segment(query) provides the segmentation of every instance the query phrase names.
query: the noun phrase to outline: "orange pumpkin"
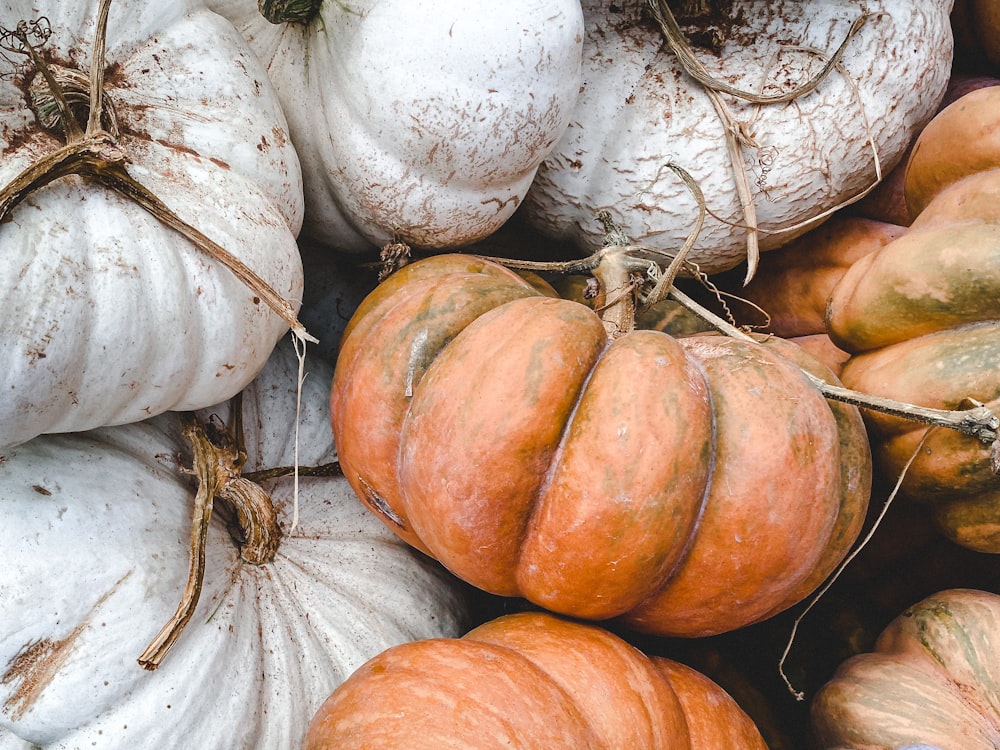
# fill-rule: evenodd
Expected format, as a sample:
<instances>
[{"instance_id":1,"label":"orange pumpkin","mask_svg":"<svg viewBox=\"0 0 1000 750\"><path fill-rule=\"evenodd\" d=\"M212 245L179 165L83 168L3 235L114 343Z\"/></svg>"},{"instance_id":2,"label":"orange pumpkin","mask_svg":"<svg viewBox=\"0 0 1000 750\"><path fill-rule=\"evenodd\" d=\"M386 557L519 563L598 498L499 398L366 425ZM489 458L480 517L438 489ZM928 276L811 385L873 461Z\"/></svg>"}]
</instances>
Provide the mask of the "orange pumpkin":
<instances>
[{"instance_id":1,"label":"orange pumpkin","mask_svg":"<svg viewBox=\"0 0 1000 750\"><path fill-rule=\"evenodd\" d=\"M690 748L726 748L730 750L767 750L755 725L726 692L700 673L663 657L648 657L618 637L598 627L570 622L546 613L518 613L487 622L460 639L437 639L413 642L389 649L365 664L332 694L313 718L305 742L306 750L360 750L364 748L420 750L471 750L561 748L576 750L686 750Z\"/></svg>"},{"instance_id":2,"label":"orange pumpkin","mask_svg":"<svg viewBox=\"0 0 1000 750\"><path fill-rule=\"evenodd\" d=\"M1000 405L1000 325L1000 140L1000 86L970 92L940 113L919 137L906 171L906 199L917 216L907 233L851 266L832 293L828 309L828 331L840 347L853 353L842 372L845 385L860 391L929 407L955 409L974 399L996 410ZM956 542L981 551L1000 552L1000 480L992 469L993 449L978 440L948 429L931 431L905 476L901 493L929 505L944 532ZM866 412L879 466L888 477L895 478L916 450L927 428L922 424Z\"/></svg>"},{"instance_id":3,"label":"orange pumpkin","mask_svg":"<svg viewBox=\"0 0 1000 750\"><path fill-rule=\"evenodd\" d=\"M778 336L793 337L826 333L825 312L829 293L849 267L862 257L877 250L905 232L905 228L891 223L847 215L838 215L784 247L767 254L753 279L743 287L742 276L729 275L724 279L725 287L735 295L756 305L768 315L766 330Z\"/></svg>"},{"instance_id":4,"label":"orange pumpkin","mask_svg":"<svg viewBox=\"0 0 1000 750\"><path fill-rule=\"evenodd\" d=\"M914 217L907 206L904 188L906 169L913 147L912 143L898 165L889 172L874 190L848 209L852 214L868 218L909 227ZM939 111L947 107L966 94L981 88L1000 85L1000 79L989 75L976 75L953 72L943 99L939 106Z\"/></svg>"},{"instance_id":5,"label":"orange pumpkin","mask_svg":"<svg viewBox=\"0 0 1000 750\"><path fill-rule=\"evenodd\" d=\"M826 332L825 312L829 294L840 278L855 261L875 251L903 233L906 228L887 222L844 214L840 214L781 248L767 253L752 280L744 284L744 272L739 270L718 275L712 279L715 286L729 296L726 307L737 324L793 340L837 374L849 356L832 342ZM708 294L695 292L706 306L723 313L717 301Z\"/></svg>"},{"instance_id":6,"label":"orange pumpkin","mask_svg":"<svg viewBox=\"0 0 1000 750\"><path fill-rule=\"evenodd\" d=\"M610 342L599 317L583 304L544 296L500 265L467 256L447 254L412 263L391 276L364 301L347 327L338 360L331 399L333 427L342 468L358 495L395 532L475 586L495 594L522 597L553 611L594 620L621 617L631 627L656 634L701 635L726 631L770 616L805 597L845 555L862 522L870 488L870 456L862 422L855 408L827 402L792 361L763 345L716 336L673 337L657 331L633 331Z\"/></svg>"}]
</instances>

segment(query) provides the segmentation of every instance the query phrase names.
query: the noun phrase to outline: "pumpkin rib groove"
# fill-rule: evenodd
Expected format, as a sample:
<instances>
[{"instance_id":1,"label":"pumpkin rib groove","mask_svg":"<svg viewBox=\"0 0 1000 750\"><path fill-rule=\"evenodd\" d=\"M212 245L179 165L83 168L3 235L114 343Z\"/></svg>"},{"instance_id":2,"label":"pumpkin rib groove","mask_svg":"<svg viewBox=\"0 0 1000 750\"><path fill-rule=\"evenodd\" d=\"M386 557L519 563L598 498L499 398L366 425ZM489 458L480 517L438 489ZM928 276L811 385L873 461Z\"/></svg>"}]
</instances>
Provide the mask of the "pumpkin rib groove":
<instances>
[{"instance_id":1,"label":"pumpkin rib groove","mask_svg":"<svg viewBox=\"0 0 1000 750\"><path fill-rule=\"evenodd\" d=\"M608 349L610 342L606 342L589 369L581 382L572 405L563 424L561 433L545 474L531 501L532 510L523 528L517 546L522 546L537 522L538 517L543 511L543 503L541 499L545 496L555 477L574 423L575 417L579 409L588 386L593 378L596 366L601 360ZM515 577L520 580L522 573L523 561L518 561Z\"/></svg>"},{"instance_id":2,"label":"pumpkin rib groove","mask_svg":"<svg viewBox=\"0 0 1000 750\"><path fill-rule=\"evenodd\" d=\"M685 471L675 466L677 455L691 449L685 434L699 435L710 444L713 415L709 403L698 414L686 413L691 422L678 431L658 433L659 418L684 417L681 412L692 399L680 380L687 381L702 374L675 340L658 332L640 331L608 343L588 374L587 385L581 390L573 420L567 422L560 455L553 460L547 478L549 483L535 517L544 521L533 526L518 559L518 580L523 595L554 610L592 619L605 619L623 614L645 599L675 567L691 536L697 533L697 521L703 511L711 463L704 460L705 445L698 451L697 470ZM648 348L658 353L669 345L675 367L661 366L666 374L654 381L655 373L640 368L654 359ZM646 437L618 448L610 429L619 420L618 440L633 434ZM655 384L627 392L617 386L637 380ZM598 472L583 473L593 465L604 466L604 486ZM600 546L589 543L599 528L605 536ZM627 596L623 596L616 578L629 580ZM629 527L641 527L641 534L621 526L626 512ZM567 522L562 528L553 528L553 518ZM666 400L678 411L677 415L666 412ZM661 517L680 517L665 524ZM542 586L556 586L552 592Z\"/></svg>"},{"instance_id":3,"label":"pumpkin rib groove","mask_svg":"<svg viewBox=\"0 0 1000 750\"><path fill-rule=\"evenodd\" d=\"M740 402L747 381L732 376L739 374L734 356L745 356L739 362L751 362L770 371L773 380L793 388L796 397L812 399L796 410L785 407L774 415L783 421L775 432L788 435L772 448L792 458L796 455L795 442L804 428L817 443L839 453L840 434L826 400L816 392L797 366L775 351L758 350L755 343L711 337L693 337L682 341L709 368L709 384L719 399L718 413L726 420L719 428L719 452L724 464L712 475L716 483L726 478L734 483L711 493L708 506L712 515L693 536L694 546L680 569L655 600L629 614L629 626L646 632L666 618L669 635L708 635L716 632L714 623L730 619L755 623L792 604L790 594L799 591L824 553L834 529L840 504L840 470L818 447L810 450L806 459L814 477L807 480L768 460L756 480L741 476L755 468L744 464L743 430L753 427L752 410ZM762 491L780 487L792 480L801 493L788 498L790 506L796 507L803 524L801 537L783 540L772 516L776 509L773 499L758 499ZM732 535L738 543L728 551L735 564L723 586L716 551ZM736 527L729 516L747 512L734 504L736 496L757 504L759 515L741 516L742 522ZM750 561L769 571L767 582L755 583L749 567ZM814 481L826 490L821 504L806 501ZM748 437L760 441L764 435L758 431ZM771 382L765 387L772 391L779 387ZM814 545L805 545L805 539L816 540ZM674 618L675 610L686 614ZM720 507L730 507L724 515Z\"/></svg>"},{"instance_id":4,"label":"pumpkin rib groove","mask_svg":"<svg viewBox=\"0 0 1000 750\"><path fill-rule=\"evenodd\" d=\"M510 502L502 533L502 553L494 542L491 557L510 554L524 535L538 483L529 477L540 466L547 467L563 431L562 425L546 421L546 433L536 440L527 428L530 404L551 413L551 419L561 421L567 403L575 403L578 391L572 387L556 390L555 369L572 378L576 372L586 373L594 351L604 348L604 331L598 319L587 309L565 300L533 295L505 303L482 313L448 344L431 363L412 398L400 428L398 472L406 513L412 516L414 507L420 505L419 519L413 522L414 531L437 557L449 549L454 560L458 549L467 549L490 522L483 503L494 493ZM572 321L586 320L591 328L575 347L548 352L561 338L550 335L541 347L525 330L526 325L540 333L554 327L565 335ZM514 589L514 571L502 576L503 583L471 560L465 560L491 581L480 585L496 594ZM445 442L459 441L464 445L469 468L456 473L447 450L438 446L446 433ZM508 472L502 486L482 472L499 471L504 460L518 469ZM430 512L447 498L457 501L448 513ZM542 308L564 310L570 319L563 321L558 314L542 315ZM570 354L575 361L556 360L557 355ZM544 398L560 398L559 403L545 403ZM496 571L501 567L494 561L486 567ZM500 398L508 400L498 412ZM502 447L495 440L509 441ZM440 478L450 474L449 482Z\"/></svg>"},{"instance_id":5,"label":"pumpkin rib groove","mask_svg":"<svg viewBox=\"0 0 1000 750\"><path fill-rule=\"evenodd\" d=\"M708 479L705 483L695 523L695 532L689 535L673 567L667 575L663 576L658 587L643 600L636 605L636 609L643 610L660 596L672 582L676 573L681 570L696 542L697 533L708 506L708 501L712 491L715 478L717 435L717 413L715 407L715 397L712 389L708 387L707 392L710 403L711 415L711 448L708 466ZM703 372L707 383L707 374L702 363L696 358L692 358L693 363Z\"/></svg>"},{"instance_id":6,"label":"pumpkin rib groove","mask_svg":"<svg viewBox=\"0 0 1000 750\"><path fill-rule=\"evenodd\" d=\"M422 551L428 552L412 529L405 498L400 496L398 470L400 450L399 430L413 397L418 393L428 363L486 309L513 298L536 296L537 292L512 272L479 261L462 263L445 256L438 256L433 264L409 264L388 278L362 304L365 310L354 315L345 332L331 397L335 434L346 475L360 498L389 527L402 532L403 538ZM372 335L384 345L408 349L405 378L413 392L408 395L398 381L400 362L381 358L376 351L353 344ZM356 451L364 456L374 450L381 458L373 467L379 474L355 472L351 442L359 440L365 447ZM344 431L342 424L363 419L365 434ZM418 356L423 366L414 370L414 348L419 338L424 351ZM376 391L375 397L352 397L357 390ZM341 402L352 404L348 414L341 414ZM401 285L413 294L396 294ZM450 290L455 286L463 290L461 295ZM428 339L427 330L437 334Z\"/></svg>"}]
</instances>

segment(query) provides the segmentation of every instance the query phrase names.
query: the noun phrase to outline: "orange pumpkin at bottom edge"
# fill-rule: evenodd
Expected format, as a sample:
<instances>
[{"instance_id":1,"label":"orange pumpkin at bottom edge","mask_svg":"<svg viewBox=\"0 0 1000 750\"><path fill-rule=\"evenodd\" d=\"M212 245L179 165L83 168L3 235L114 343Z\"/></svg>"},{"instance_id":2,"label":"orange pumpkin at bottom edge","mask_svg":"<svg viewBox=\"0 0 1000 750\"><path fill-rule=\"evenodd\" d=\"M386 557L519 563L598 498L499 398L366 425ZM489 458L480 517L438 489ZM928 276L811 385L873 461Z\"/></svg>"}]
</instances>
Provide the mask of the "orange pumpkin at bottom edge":
<instances>
[{"instance_id":1,"label":"orange pumpkin at bottom edge","mask_svg":"<svg viewBox=\"0 0 1000 750\"><path fill-rule=\"evenodd\" d=\"M553 750L680 750L722 748L729 750L767 750L754 723L725 691L701 673L663 657L649 657L620 638L595 625L575 623L547 613L525 612L497 618L473 630L460 639L436 639L413 642L389 649L362 666L328 698L311 721L304 747L308 750L500 750L549 748Z\"/></svg>"}]
</instances>

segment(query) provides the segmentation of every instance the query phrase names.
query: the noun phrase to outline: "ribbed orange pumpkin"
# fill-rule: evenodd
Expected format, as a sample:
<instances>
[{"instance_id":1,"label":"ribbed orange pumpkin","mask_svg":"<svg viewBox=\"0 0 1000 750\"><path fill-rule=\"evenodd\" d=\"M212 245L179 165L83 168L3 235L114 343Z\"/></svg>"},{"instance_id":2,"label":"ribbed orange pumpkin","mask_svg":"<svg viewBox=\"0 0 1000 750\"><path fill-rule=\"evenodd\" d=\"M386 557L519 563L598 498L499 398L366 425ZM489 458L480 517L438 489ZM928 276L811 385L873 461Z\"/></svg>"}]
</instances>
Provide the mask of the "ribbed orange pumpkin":
<instances>
[{"instance_id":1,"label":"ribbed orange pumpkin","mask_svg":"<svg viewBox=\"0 0 1000 750\"><path fill-rule=\"evenodd\" d=\"M305 743L306 750L450 750L539 750L680 750L718 748L729 750L767 750L755 725L729 695L707 677L683 665L661 657L647 657L621 639L596 626L573 623L546 613L522 613L504 616L480 626L461 639L441 639L413 642L389 649L362 666L332 694L313 719Z\"/></svg>"},{"instance_id":2,"label":"ribbed orange pumpkin","mask_svg":"<svg viewBox=\"0 0 1000 750\"><path fill-rule=\"evenodd\" d=\"M830 334L840 347L853 353L842 372L844 383L855 390L930 407L958 408L969 398L1000 408L1000 247L1000 86L970 92L941 112L922 132L907 167L904 193L916 218L905 234L851 266L831 295L827 317ZM993 472L991 447L951 430L937 429L927 437L902 486L903 495L930 504L941 527L954 540L973 549L1000 553L1000 478ZM888 476L897 476L916 449L927 427L878 414L866 414L879 464Z\"/></svg>"},{"instance_id":3,"label":"ribbed orange pumpkin","mask_svg":"<svg viewBox=\"0 0 1000 750\"><path fill-rule=\"evenodd\" d=\"M400 269L366 298L346 328L330 401L340 463L358 495L399 535L474 585L498 595L522 597L556 612L596 620L621 617L632 627L657 634L701 635L726 631L770 616L807 596L842 558L859 531L870 491L870 454L860 417L853 407L827 402L793 363L770 347L714 335L676 339L657 331L633 331L610 342L599 317L583 304L544 296L503 267L471 256L451 255L425 259Z\"/></svg>"}]
</instances>

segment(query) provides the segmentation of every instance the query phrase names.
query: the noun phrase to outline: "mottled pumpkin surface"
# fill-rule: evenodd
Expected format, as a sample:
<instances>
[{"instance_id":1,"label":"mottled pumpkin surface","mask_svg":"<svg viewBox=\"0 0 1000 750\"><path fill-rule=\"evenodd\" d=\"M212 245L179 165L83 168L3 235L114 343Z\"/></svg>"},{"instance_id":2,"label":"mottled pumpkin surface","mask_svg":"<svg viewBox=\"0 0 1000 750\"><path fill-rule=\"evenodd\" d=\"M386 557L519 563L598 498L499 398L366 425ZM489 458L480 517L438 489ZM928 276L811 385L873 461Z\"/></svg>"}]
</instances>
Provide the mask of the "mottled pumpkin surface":
<instances>
[{"instance_id":1,"label":"mottled pumpkin surface","mask_svg":"<svg viewBox=\"0 0 1000 750\"><path fill-rule=\"evenodd\" d=\"M360 498L392 529L470 583L494 594L522 597L556 612L591 619L623 618L630 626L654 633L697 635L724 631L764 618L795 603L825 577L854 540L867 503L871 477L867 440L857 411L829 405L794 363L765 345L709 335L676 339L659 331L635 331L610 341L598 316L583 304L542 295L521 278L485 261L458 255L432 257L404 267L373 293L347 327L330 402L341 465Z\"/></svg>"},{"instance_id":2,"label":"mottled pumpkin surface","mask_svg":"<svg viewBox=\"0 0 1000 750\"><path fill-rule=\"evenodd\" d=\"M872 653L860 654L846 661L816 696L811 707L817 747L844 750L865 750L908 747L934 747L943 750L993 750L1000 745L1000 642L996 637L1000 624L1000 595L969 589L951 589L929 597L905 611L882 632Z\"/></svg>"},{"instance_id":3,"label":"mottled pumpkin surface","mask_svg":"<svg viewBox=\"0 0 1000 750\"><path fill-rule=\"evenodd\" d=\"M827 308L827 325L832 342L852 355L840 371L845 385L861 392L936 409L961 409L982 403L996 410L1000 402L1000 222L1000 86L972 90L941 111L919 136L906 172L906 196L918 214L906 233L851 266L831 293ZM949 429L865 411L865 419L871 431L875 458L880 474L895 481L904 472L901 494L926 505L948 537L961 544L985 552L1000 552L1000 480L994 472L991 445Z\"/></svg>"}]
</instances>

